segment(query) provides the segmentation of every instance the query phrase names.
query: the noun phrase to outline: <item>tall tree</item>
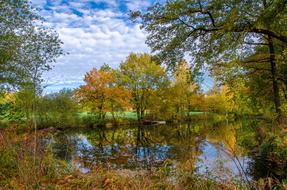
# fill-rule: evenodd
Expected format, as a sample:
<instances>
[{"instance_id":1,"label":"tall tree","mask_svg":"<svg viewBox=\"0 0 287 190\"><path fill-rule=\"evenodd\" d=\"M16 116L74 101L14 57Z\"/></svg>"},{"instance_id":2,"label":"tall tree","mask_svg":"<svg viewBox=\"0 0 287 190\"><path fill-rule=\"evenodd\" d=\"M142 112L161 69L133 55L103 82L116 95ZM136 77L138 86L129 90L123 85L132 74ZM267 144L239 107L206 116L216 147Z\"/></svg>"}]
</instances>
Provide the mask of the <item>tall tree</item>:
<instances>
[{"instance_id":1,"label":"tall tree","mask_svg":"<svg viewBox=\"0 0 287 190\"><path fill-rule=\"evenodd\" d=\"M45 27L43 23L43 20L30 5L29 1L25 0L21 1L6 1L2 0L0 3L0 87L4 88L11 86L18 87L26 83L33 83L36 87L41 81L42 72L51 69L50 64L55 61L56 58L63 53L61 46L61 42L57 34L53 29Z\"/></svg>"},{"instance_id":2,"label":"tall tree","mask_svg":"<svg viewBox=\"0 0 287 190\"><path fill-rule=\"evenodd\" d=\"M163 86L167 83L167 79L166 74L164 69L153 60L153 57L148 54L139 54L131 53L124 62L122 62L120 66L121 80L123 85L130 91L132 98L131 103L136 111L138 120L144 119L145 111L151 106L149 101L155 90Z\"/></svg>"},{"instance_id":3,"label":"tall tree","mask_svg":"<svg viewBox=\"0 0 287 190\"><path fill-rule=\"evenodd\" d=\"M86 84L82 86L78 89L76 93L81 103L85 106L89 108L89 110L97 114L99 120L104 120L107 112L114 112L116 107L125 107L129 106L128 101L129 103L129 94L127 90L122 85L118 84L116 71L112 70L111 68L106 65L104 65L98 70L95 68L86 74L84 80Z\"/></svg>"},{"instance_id":4,"label":"tall tree","mask_svg":"<svg viewBox=\"0 0 287 190\"><path fill-rule=\"evenodd\" d=\"M154 52L158 52L160 58L169 65L175 64L177 60L181 60L187 52L194 57L199 66L207 63L213 66L217 66L224 62L229 62L235 58L244 59L253 54L257 46L268 45L269 49L269 61L271 69L270 74L273 81L273 100L277 114L280 115L280 102L277 78L276 64L274 54L274 41L278 41L287 44L286 22L287 6L287 0L276 0L272 1L264 0L249 1L201 0L172 0L162 4L158 3L149 9L146 13L134 12L131 17L140 17L142 20L143 28L149 32L147 42Z\"/></svg>"},{"instance_id":5,"label":"tall tree","mask_svg":"<svg viewBox=\"0 0 287 190\"><path fill-rule=\"evenodd\" d=\"M171 87L173 91L173 95L177 98L173 100L177 111L178 115L182 117L183 115L184 117L187 112L189 114L192 110L192 97L196 92L198 90L198 86L195 81L193 74L192 76L190 65L184 60L183 60L175 67L174 78L174 82Z\"/></svg>"}]
</instances>

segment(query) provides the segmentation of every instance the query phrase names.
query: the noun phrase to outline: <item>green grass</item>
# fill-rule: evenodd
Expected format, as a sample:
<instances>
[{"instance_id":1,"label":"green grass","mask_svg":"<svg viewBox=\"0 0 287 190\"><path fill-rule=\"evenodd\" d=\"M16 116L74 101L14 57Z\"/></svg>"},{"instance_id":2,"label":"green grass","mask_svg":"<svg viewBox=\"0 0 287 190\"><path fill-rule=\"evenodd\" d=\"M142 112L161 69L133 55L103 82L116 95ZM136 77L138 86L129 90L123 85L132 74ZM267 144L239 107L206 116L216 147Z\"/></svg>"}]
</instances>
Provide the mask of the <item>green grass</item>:
<instances>
[{"instance_id":1,"label":"green grass","mask_svg":"<svg viewBox=\"0 0 287 190\"><path fill-rule=\"evenodd\" d=\"M123 112L117 112L115 113L115 117L119 119L135 120L137 120L137 114L134 112L130 112L127 111ZM110 113L109 111L106 115L106 119L113 119L111 111Z\"/></svg>"},{"instance_id":2,"label":"green grass","mask_svg":"<svg viewBox=\"0 0 287 190\"><path fill-rule=\"evenodd\" d=\"M191 115L200 115L206 113L204 112L197 111L193 111L188 113Z\"/></svg>"},{"instance_id":3,"label":"green grass","mask_svg":"<svg viewBox=\"0 0 287 190\"><path fill-rule=\"evenodd\" d=\"M115 112L115 117L118 119L136 120L137 120L137 114L134 112L125 111L123 112ZM79 112L79 117L81 118L89 116L91 114L88 112L81 112L80 114ZM109 120L109 119L113 119L112 114L111 112L107 112L106 115L106 119Z\"/></svg>"},{"instance_id":4,"label":"green grass","mask_svg":"<svg viewBox=\"0 0 287 190\"><path fill-rule=\"evenodd\" d=\"M137 116L136 112L126 111L122 112L115 112L115 117L118 119L135 120L137 120ZM193 111L188 113L191 115L189 116L195 116L204 114L206 112ZM80 112L79 114L80 118L86 117L90 115L90 113L88 112ZM113 119L112 114L111 112L107 112L106 115L106 119L109 120Z\"/></svg>"}]
</instances>

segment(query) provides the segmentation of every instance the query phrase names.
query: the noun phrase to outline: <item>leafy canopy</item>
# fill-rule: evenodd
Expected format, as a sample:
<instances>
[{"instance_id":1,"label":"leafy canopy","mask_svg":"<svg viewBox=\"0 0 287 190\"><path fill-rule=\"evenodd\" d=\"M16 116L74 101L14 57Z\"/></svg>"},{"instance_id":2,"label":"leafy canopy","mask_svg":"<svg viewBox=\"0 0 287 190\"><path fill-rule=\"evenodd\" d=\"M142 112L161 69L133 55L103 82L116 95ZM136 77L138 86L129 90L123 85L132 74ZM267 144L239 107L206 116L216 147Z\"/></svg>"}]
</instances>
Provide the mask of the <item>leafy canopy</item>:
<instances>
[{"instance_id":1,"label":"leafy canopy","mask_svg":"<svg viewBox=\"0 0 287 190\"><path fill-rule=\"evenodd\" d=\"M131 18L136 18L140 17L142 26L148 33L147 44L157 53L161 60L171 66L176 64L184 57L186 53L190 54L200 66L204 63L211 63L226 62L238 57L242 58L252 53L256 44L264 41L264 35L269 35L276 40L287 43L286 21L287 7L287 0L275 0L271 1L267 0L242 1L234 0L170 0L162 4L158 3L151 7L146 13L136 12L131 13Z\"/></svg>"},{"instance_id":2,"label":"leafy canopy","mask_svg":"<svg viewBox=\"0 0 287 190\"><path fill-rule=\"evenodd\" d=\"M0 88L6 88L10 86L18 87L26 83L33 83L37 86L41 82L41 78L43 71L50 70L52 62L55 62L55 59L63 53L60 40L57 33L52 29L47 27L43 24L43 20L30 5L30 3L26 0L21 1L0 1Z\"/></svg>"}]
</instances>

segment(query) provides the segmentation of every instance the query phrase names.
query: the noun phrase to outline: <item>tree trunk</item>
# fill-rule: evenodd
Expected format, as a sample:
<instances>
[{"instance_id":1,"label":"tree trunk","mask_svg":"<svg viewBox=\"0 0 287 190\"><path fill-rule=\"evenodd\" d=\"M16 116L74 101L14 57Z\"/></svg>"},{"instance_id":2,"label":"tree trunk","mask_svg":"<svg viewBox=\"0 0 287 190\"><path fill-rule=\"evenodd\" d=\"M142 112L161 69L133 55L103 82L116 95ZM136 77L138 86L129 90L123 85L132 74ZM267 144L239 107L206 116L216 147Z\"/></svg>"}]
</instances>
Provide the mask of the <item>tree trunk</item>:
<instances>
[{"instance_id":1,"label":"tree trunk","mask_svg":"<svg viewBox=\"0 0 287 190\"><path fill-rule=\"evenodd\" d=\"M140 109L138 108L136 108L137 118L140 123L141 118L140 113Z\"/></svg>"},{"instance_id":2,"label":"tree trunk","mask_svg":"<svg viewBox=\"0 0 287 190\"><path fill-rule=\"evenodd\" d=\"M279 121L281 117L281 106L279 90L278 83L276 75L277 75L277 70L275 60L275 53L273 41L271 36L269 34L268 36L268 41L269 47L270 59L271 73L272 77L273 93L273 99L275 107L276 116L276 120Z\"/></svg>"},{"instance_id":3,"label":"tree trunk","mask_svg":"<svg viewBox=\"0 0 287 190\"><path fill-rule=\"evenodd\" d=\"M282 87L285 99L287 102L287 82L284 82L283 87Z\"/></svg>"},{"instance_id":4,"label":"tree trunk","mask_svg":"<svg viewBox=\"0 0 287 190\"><path fill-rule=\"evenodd\" d=\"M144 116L144 109L142 109L141 112L141 120L143 120Z\"/></svg>"}]
</instances>

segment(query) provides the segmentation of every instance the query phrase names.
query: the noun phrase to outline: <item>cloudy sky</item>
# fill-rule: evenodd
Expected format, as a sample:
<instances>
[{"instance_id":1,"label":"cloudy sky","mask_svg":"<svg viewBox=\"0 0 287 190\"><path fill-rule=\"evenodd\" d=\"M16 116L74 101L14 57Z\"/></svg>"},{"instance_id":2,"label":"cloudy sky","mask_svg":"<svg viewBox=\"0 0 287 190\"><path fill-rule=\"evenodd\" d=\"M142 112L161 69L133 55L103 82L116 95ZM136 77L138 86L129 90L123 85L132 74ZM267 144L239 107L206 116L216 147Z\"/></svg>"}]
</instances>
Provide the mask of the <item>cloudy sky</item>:
<instances>
[{"instance_id":1,"label":"cloudy sky","mask_svg":"<svg viewBox=\"0 0 287 190\"><path fill-rule=\"evenodd\" d=\"M52 71L47 72L44 77L45 78L46 92L52 92L60 90L64 87L71 88L75 88L82 84L83 78L86 73L94 67L99 68L104 62L115 68L119 65L121 61L125 59L130 52L151 52L145 43L146 35L144 31L140 30L139 25L131 22L128 18L129 10L144 10L149 6L156 2L156 0L32 0L33 5L39 9L40 13L44 18L46 24L54 28L58 32L61 39L64 43L63 48L68 54L58 59Z\"/></svg>"},{"instance_id":2,"label":"cloudy sky","mask_svg":"<svg viewBox=\"0 0 287 190\"><path fill-rule=\"evenodd\" d=\"M155 2L151 0L32 0L33 5L39 9L41 14L47 22L45 24L53 27L58 32L61 39L64 42L63 49L70 54L60 57L54 66L53 70L46 73L44 77L48 86L46 91L56 91L64 87L73 88L82 84L84 74L94 67L99 68L104 62L116 68L120 63L131 52L151 52L145 43L146 34L139 27L139 25L132 23L128 18L129 10L134 10L139 9L143 10Z\"/></svg>"}]
</instances>

